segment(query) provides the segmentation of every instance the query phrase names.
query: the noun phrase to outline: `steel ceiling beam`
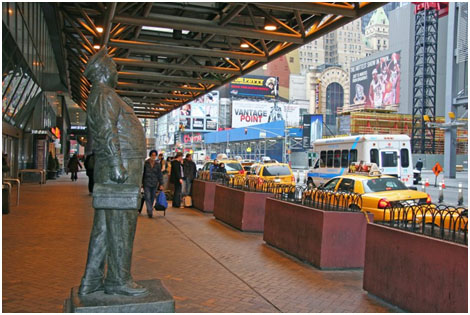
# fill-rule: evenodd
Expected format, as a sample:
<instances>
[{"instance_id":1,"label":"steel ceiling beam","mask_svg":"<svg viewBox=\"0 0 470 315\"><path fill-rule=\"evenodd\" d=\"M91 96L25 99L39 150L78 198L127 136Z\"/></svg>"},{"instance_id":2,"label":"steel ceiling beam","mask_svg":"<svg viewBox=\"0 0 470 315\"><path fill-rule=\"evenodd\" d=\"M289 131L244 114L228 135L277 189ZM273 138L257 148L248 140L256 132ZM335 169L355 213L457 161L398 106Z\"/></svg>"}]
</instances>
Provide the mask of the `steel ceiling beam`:
<instances>
[{"instance_id":1,"label":"steel ceiling beam","mask_svg":"<svg viewBox=\"0 0 470 315\"><path fill-rule=\"evenodd\" d=\"M222 84L220 80L206 79L190 78L186 77L172 76L164 75L156 73L143 71L122 71L118 73L120 78L129 78L145 80L154 80L166 82L173 82L192 83L213 84L218 85Z\"/></svg>"},{"instance_id":2,"label":"steel ceiling beam","mask_svg":"<svg viewBox=\"0 0 470 315\"><path fill-rule=\"evenodd\" d=\"M152 54L167 53L178 53L186 55L208 56L212 57L227 58L250 60L256 60L262 62L266 62L267 60L266 56L259 54L221 50L210 49L194 47L175 46L139 41L135 41L112 39L109 44L115 47L129 49L136 51L147 52Z\"/></svg>"},{"instance_id":3,"label":"steel ceiling beam","mask_svg":"<svg viewBox=\"0 0 470 315\"><path fill-rule=\"evenodd\" d=\"M208 89L197 87L189 87L173 85L169 86L159 86L151 84L136 83L119 81L118 86L122 88L127 88L138 89L147 90L172 91L179 91L186 92L199 93L203 93Z\"/></svg>"},{"instance_id":4,"label":"steel ceiling beam","mask_svg":"<svg viewBox=\"0 0 470 315\"><path fill-rule=\"evenodd\" d=\"M131 96L139 96L153 98L183 98L187 99L188 98L192 98L192 95L179 94L165 93L158 93L144 92L132 91L120 90L116 90L117 93L122 95Z\"/></svg>"},{"instance_id":5,"label":"steel ceiling beam","mask_svg":"<svg viewBox=\"0 0 470 315\"><path fill-rule=\"evenodd\" d=\"M136 18L128 16L116 16L113 21L117 23L136 25L146 26L161 27L175 29L180 29L189 30L195 32L220 35L225 36L250 38L257 39L262 38L266 40L270 40L282 42L293 42L301 45L303 42L302 38L298 35L281 33L279 32L272 32L261 30L256 30L246 27L242 27L226 26L222 28L216 23L189 18L173 16L168 16L160 14L151 14L151 17L147 18Z\"/></svg>"},{"instance_id":6,"label":"steel ceiling beam","mask_svg":"<svg viewBox=\"0 0 470 315\"><path fill-rule=\"evenodd\" d=\"M165 69L173 69L185 71L205 72L210 73L225 73L237 75L242 73L238 69L221 67L211 66L184 65L172 63L162 63L150 61L132 59L120 58L112 58L116 63L122 65L140 67L146 68Z\"/></svg>"},{"instance_id":7,"label":"steel ceiling beam","mask_svg":"<svg viewBox=\"0 0 470 315\"><path fill-rule=\"evenodd\" d=\"M310 2L255 2L251 4L261 7L274 10L280 10L290 12L293 10L297 10L303 13L315 15L322 14L326 14L339 15L347 17L356 18L357 14L352 6L325 2L320 2L316 3Z\"/></svg>"}]
</instances>

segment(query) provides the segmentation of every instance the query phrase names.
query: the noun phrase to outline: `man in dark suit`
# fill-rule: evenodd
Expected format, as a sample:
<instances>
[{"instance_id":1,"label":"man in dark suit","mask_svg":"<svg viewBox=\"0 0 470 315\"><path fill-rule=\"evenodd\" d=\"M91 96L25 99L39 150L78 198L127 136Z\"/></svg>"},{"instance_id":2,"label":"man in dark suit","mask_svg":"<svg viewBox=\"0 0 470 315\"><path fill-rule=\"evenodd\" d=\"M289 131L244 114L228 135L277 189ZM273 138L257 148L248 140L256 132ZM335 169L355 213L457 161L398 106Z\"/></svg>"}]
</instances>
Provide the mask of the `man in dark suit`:
<instances>
[{"instance_id":1,"label":"man in dark suit","mask_svg":"<svg viewBox=\"0 0 470 315\"><path fill-rule=\"evenodd\" d=\"M171 163L171 169L170 182L174 184L174 190L173 201L172 206L176 208L181 208L181 196L184 173L182 161L183 161L183 152L177 152L175 159Z\"/></svg>"}]
</instances>

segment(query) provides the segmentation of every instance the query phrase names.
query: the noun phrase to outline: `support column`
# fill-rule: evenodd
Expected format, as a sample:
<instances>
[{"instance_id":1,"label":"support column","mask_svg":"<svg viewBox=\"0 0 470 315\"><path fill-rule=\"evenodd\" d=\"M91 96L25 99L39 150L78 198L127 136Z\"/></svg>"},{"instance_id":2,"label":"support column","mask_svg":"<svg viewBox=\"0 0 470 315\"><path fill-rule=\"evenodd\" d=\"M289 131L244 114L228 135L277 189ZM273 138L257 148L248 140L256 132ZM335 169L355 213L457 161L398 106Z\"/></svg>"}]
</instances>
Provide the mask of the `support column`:
<instances>
[{"instance_id":1,"label":"support column","mask_svg":"<svg viewBox=\"0 0 470 315\"><path fill-rule=\"evenodd\" d=\"M456 3L450 2L448 12L447 50L446 61L446 78L445 101L445 122L450 123L451 121L448 115L449 112L457 112L455 107L453 104L453 97L454 91L453 87L455 68L455 41L456 29L455 25L456 15ZM444 173L446 178L456 178L456 162L457 132L457 128L447 128L445 131L444 156Z\"/></svg>"}]
</instances>

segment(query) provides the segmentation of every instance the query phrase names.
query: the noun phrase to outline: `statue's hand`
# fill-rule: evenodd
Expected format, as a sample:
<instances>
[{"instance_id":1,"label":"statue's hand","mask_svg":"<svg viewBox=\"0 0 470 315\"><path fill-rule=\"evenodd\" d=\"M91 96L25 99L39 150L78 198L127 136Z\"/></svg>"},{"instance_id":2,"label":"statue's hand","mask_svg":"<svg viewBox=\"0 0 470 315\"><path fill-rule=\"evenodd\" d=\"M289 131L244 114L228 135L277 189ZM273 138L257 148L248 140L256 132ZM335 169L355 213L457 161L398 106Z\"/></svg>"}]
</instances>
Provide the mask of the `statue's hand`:
<instances>
[{"instance_id":1,"label":"statue's hand","mask_svg":"<svg viewBox=\"0 0 470 315\"><path fill-rule=\"evenodd\" d=\"M119 183L123 183L127 180L128 176L127 170L121 165L116 165L112 167L110 171L110 179L115 182Z\"/></svg>"}]
</instances>

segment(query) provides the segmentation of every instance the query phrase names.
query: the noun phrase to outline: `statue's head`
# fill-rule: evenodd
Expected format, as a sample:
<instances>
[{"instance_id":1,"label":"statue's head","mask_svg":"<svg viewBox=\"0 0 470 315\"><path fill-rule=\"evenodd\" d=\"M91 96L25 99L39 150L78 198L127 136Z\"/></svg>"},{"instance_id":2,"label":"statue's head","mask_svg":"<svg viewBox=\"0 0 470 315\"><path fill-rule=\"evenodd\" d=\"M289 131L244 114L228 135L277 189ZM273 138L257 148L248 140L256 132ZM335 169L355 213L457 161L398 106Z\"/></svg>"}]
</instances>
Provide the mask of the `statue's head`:
<instances>
[{"instance_id":1,"label":"statue's head","mask_svg":"<svg viewBox=\"0 0 470 315\"><path fill-rule=\"evenodd\" d=\"M118 75L115 62L112 59L108 54L107 48L102 48L94 55L89 59L85 70L84 74L92 83L96 83L100 82L108 85L112 87L116 86L118 78Z\"/></svg>"}]
</instances>

